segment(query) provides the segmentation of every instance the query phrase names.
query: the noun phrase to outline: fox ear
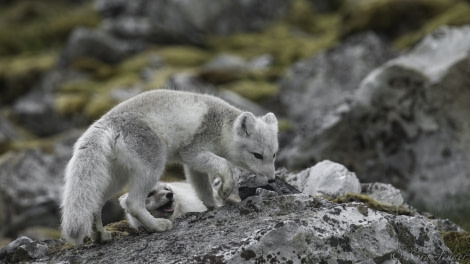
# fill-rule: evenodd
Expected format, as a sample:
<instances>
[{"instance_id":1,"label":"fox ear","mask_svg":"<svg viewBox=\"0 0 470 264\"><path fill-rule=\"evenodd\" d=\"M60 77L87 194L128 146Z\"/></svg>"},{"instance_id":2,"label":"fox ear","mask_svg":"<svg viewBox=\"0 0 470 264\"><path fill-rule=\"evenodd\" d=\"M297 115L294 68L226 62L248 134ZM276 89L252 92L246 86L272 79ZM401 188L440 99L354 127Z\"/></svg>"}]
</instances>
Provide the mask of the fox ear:
<instances>
[{"instance_id":1,"label":"fox ear","mask_svg":"<svg viewBox=\"0 0 470 264\"><path fill-rule=\"evenodd\" d=\"M276 116L272 113L271 112L267 114L262 117L262 120L266 122L267 124L276 126L277 128L278 122L278 121L276 117Z\"/></svg>"},{"instance_id":2,"label":"fox ear","mask_svg":"<svg viewBox=\"0 0 470 264\"><path fill-rule=\"evenodd\" d=\"M253 132L255 128L256 118L254 115L248 112L245 112L240 115L239 115L235 121L234 126L235 131L237 135L244 137L249 137Z\"/></svg>"}]
</instances>

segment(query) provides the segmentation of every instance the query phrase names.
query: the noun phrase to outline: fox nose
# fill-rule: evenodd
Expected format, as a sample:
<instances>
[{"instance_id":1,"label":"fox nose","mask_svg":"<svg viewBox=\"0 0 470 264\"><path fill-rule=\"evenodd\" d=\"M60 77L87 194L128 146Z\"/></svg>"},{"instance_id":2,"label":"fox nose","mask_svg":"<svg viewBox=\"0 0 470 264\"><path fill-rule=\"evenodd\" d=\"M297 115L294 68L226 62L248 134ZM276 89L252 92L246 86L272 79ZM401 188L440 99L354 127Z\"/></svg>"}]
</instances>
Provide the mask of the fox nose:
<instances>
[{"instance_id":1,"label":"fox nose","mask_svg":"<svg viewBox=\"0 0 470 264\"><path fill-rule=\"evenodd\" d=\"M268 183L274 183L275 181L275 179L270 179L269 178Z\"/></svg>"},{"instance_id":2,"label":"fox nose","mask_svg":"<svg viewBox=\"0 0 470 264\"><path fill-rule=\"evenodd\" d=\"M173 194L174 193L170 192L166 194L166 198L171 199L173 198Z\"/></svg>"}]
</instances>

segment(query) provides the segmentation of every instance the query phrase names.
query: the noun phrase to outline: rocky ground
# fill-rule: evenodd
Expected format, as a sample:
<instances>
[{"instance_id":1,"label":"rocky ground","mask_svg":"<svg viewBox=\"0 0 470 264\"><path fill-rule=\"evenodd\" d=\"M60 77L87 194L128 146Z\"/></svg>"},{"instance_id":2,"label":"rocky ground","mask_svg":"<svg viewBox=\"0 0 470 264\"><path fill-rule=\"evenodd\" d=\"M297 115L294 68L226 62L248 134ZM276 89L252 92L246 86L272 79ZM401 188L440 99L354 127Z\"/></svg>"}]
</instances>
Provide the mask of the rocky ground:
<instances>
[{"instance_id":1,"label":"rocky ground","mask_svg":"<svg viewBox=\"0 0 470 264\"><path fill-rule=\"evenodd\" d=\"M0 239L0 247L23 235L33 239L21 238L0 251L0 261L22 260L52 262L75 259L80 262L104 259L113 262L164 260L168 263L217 262L315 262L337 263L343 261L379 263L391 260L426 263L426 257L439 263L468 262L470 238L458 225L469 231L470 145L470 88L470 19L470 2L455 0L384 1L362 0L216 1L191 1L109 0L81 1L51 0L46 3L38 1L0 1ZM60 240L40 241L58 237L58 207L64 167L71 155L72 145L86 127L114 105L140 92L161 88L193 91L214 94L242 108L258 114L273 110L280 119L280 150L276 165L287 168L279 176L303 193L283 196L263 191L239 204L179 219L174 230L166 233L121 235L116 241L100 246L91 244L79 249L70 249ZM116 200L105 206L105 221L109 223L123 218ZM179 242L188 238L201 240L193 245ZM182 177L179 169L170 168L168 173ZM211 237L210 233L218 228L223 231ZM455 224L440 219L450 218Z\"/></svg>"}]
</instances>

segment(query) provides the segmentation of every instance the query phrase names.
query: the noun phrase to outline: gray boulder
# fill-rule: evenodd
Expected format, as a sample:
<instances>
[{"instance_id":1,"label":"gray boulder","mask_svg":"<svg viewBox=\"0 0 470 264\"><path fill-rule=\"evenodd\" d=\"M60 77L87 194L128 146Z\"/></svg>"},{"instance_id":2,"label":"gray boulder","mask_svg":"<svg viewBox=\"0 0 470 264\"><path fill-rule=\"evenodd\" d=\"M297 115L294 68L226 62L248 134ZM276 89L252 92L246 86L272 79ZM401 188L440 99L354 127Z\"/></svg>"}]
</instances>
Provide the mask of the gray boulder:
<instances>
[{"instance_id":1,"label":"gray boulder","mask_svg":"<svg viewBox=\"0 0 470 264\"><path fill-rule=\"evenodd\" d=\"M364 183L366 184L361 184L362 194L368 195L370 197L379 202L384 203L390 204L394 206L400 206L404 205L405 200L400 190L394 187L390 184L382 183Z\"/></svg>"},{"instance_id":2,"label":"gray boulder","mask_svg":"<svg viewBox=\"0 0 470 264\"><path fill-rule=\"evenodd\" d=\"M16 151L11 151L3 154L0 163L0 237L14 237L29 227L58 227L60 222L59 208L61 201L61 197L65 167L72 155L72 146L83 131L72 131L59 137L57 141L41 148ZM122 210L116 200L106 204L103 213L103 221L107 223L121 219L123 214Z\"/></svg>"},{"instance_id":3,"label":"gray boulder","mask_svg":"<svg viewBox=\"0 0 470 264\"><path fill-rule=\"evenodd\" d=\"M10 141L22 138L18 133L18 132L14 127L12 123L6 118L4 118L1 114L0 117L0 153L2 153L3 152Z\"/></svg>"},{"instance_id":4,"label":"gray boulder","mask_svg":"<svg viewBox=\"0 0 470 264\"><path fill-rule=\"evenodd\" d=\"M13 106L12 113L18 124L22 126L34 134L41 137L45 137L60 133L72 127L72 122L66 119L58 113L54 106L54 98L53 94L37 89L19 98Z\"/></svg>"},{"instance_id":5,"label":"gray boulder","mask_svg":"<svg viewBox=\"0 0 470 264\"><path fill-rule=\"evenodd\" d=\"M77 58L86 57L92 58L111 64L117 63L121 61L125 58L142 50L146 47L144 42L138 39L130 40L119 38L102 29L96 29L76 28L71 34L61 55L59 62L59 66L63 67L67 66Z\"/></svg>"},{"instance_id":6,"label":"gray boulder","mask_svg":"<svg viewBox=\"0 0 470 264\"><path fill-rule=\"evenodd\" d=\"M403 190L408 201L412 204L437 209L449 203L449 198L467 195L470 184L467 174L470 170L468 137L470 133L468 123L470 90L467 89L470 78L466 71L469 66L470 42L470 27L454 28L444 27L426 38L408 53L390 61L370 73L361 83L353 82L346 86L352 90L339 90L333 86L324 85L325 89L308 85L323 79L341 80L340 76L336 78L327 78L325 74L311 75L297 75L288 76L285 80L296 80L305 91L316 91L315 96L307 97L311 101L299 99L303 106L288 107L290 115L297 118L296 123L300 134L286 150L281 157L287 157L294 162L287 162L290 168L303 167L315 160L330 159L340 162L356 172L363 182L383 182L390 183ZM356 72L354 65L351 65L349 72ZM298 80L309 80L309 76L312 81L306 83ZM310 106L311 115L306 114Z\"/></svg>"},{"instance_id":7,"label":"gray boulder","mask_svg":"<svg viewBox=\"0 0 470 264\"><path fill-rule=\"evenodd\" d=\"M27 227L32 226L53 226L55 227L59 225L59 207L61 196L61 190L63 179L63 172L66 164L71 156L72 145L74 141L78 136L76 133L69 138L65 138L60 142L52 146L54 155L38 149L27 150L16 152L9 152L3 155L0 164L0 232L0 236L7 236L14 237L18 232Z\"/></svg>"},{"instance_id":8,"label":"gray boulder","mask_svg":"<svg viewBox=\"0 0 470 264\"><path fill-rule=\"evenodd\" d=\"M321 263L426 263L430 260L440 263L454 263L451 252L444 244L439 232L427 219L420 217L398 216L372 210L359 203L351 203L338 205L320 198L299 194L282 196L252 196L237 205L225 206L208 212L187 214L174 222L173 229L166 232L123 236L103 245L89 245L72 248L62 245L57 240L53 241L34 242L23 244L18 250L30 249L35 254L24 254L29 262L54 263L64 262L83 263L97 262L104 263L150 262L167 263ZM10 254L4 254L3 258L15 256L15 249L9 249ZM45 246L55 249L39 251Z\"/></svg>"},{"instance_id":9,"label":"gray boulder","mask_svg":"<svg viewBox=\"0 0 470 264\"><path fill-rule=\"evenodd\" d=\"M103 26L106 31L123 38L139 38L159 43L169 43L204 44L208 35L224 35L237 32L254 31L262 29L283 16L289 8L291 1L277 0L267 2L262 0L253 0L243 1L231 0L215 1L207 0L193 1L189 0L177 1L172 0L158 1L141 0L137 1L105 0L96 0L95 5L96 9L107 18Z\"/></svg>"},{"instance_id":10,"label":"gray boulder","mask_svg":"<svg viewBox=\"0 0 470 264\"><path fill-rule=\"evenodd\" d=\"M349 111L349 105L359 84L364 77L374 69L396 55L389 45L373 33L365 33L350 38L337 47L319 54L312 58L300 61L290 68L280 82L280 99L287 115L294 123L294 132L285 138L281 138L286 145L278 155L278 159L281 164L290 168L300 169L324 159L332 159L327 156L318 157L313 154L312 144L305 144L321 133L342 116L344 112ZM336 160L350 167L343 160Z\"/></svg>"}]
</instances>

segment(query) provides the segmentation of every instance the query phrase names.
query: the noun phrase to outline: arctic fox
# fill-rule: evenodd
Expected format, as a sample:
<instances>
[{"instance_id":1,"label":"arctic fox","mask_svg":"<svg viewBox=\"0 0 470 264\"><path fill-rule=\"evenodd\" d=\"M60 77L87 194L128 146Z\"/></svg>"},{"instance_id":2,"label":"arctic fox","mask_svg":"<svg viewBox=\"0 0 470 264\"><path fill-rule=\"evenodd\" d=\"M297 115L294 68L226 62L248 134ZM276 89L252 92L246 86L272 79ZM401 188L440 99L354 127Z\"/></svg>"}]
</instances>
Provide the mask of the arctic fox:
<instances>
[{"instance_id":1,"label":"arctic fox","mask_svg":"<svg viewBox=\"0 0 470 264\"><path fill-rule=\"evenodd\" d=\"M209 175L214 178L219 177L222 183L217 193L224 200L231 192L235 185L232 175L232 170L237 167L248 170L266 180L274 181L274 161L278 148L277 131L277 119L272 112L258 118L248 112L244 112L213 96L178 91L156 90L140 94L117 105L88 128L75 144L73 155L66 168L62 207L62 228L64 237L69 241L81 245L85 237L90 236L94 241L99 242L111 239L109 234L102 228L101 211L104 203L129 183L129 194L126 200L127 212L136 219L150 232L171 230L172 224L169 219L155 218L144 208L147 195L159 180L167 162L179 162L183 164L186 176L205 206L210 209L216 206Z\"/></svg>"},{"instance_id":2,"label":"arctic fox","mask_svg":"<svg viewBox=\"0 0 470 264\"><path fill-rule=\"evenodd\" d=\"M147 196L145 203L145 207L150 214L156 218L164 218L172 220L181 216L189 212L202 212L208 210L197 196L191 185L185 182L177 182L167 183L159 182L150 192ZM120 204L125 211L131 226L137 229L142 225L139 221L127 212L127 206L126 201L129 193L127 193L119 197Z\"/></svg>"}]
</instances>

